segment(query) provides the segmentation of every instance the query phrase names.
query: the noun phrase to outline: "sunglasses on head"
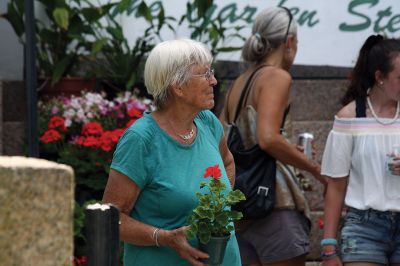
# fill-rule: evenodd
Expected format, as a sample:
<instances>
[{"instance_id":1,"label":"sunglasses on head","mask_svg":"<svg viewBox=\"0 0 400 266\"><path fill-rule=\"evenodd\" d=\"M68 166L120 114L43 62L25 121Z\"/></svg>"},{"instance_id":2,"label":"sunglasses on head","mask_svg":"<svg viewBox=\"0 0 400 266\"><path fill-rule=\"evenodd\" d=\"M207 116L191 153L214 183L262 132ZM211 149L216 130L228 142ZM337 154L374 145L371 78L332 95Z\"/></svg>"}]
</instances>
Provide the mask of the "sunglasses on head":
<instances>
[{"instance_id":1,"label":"sunglasses on head","mask_svg":"<svg viewBox=\"0 0 400 266\"><path fill-rule=\"evenodd\" d=\"M285 40L285 44L287 42L289 31L291 23L293 19L293 17L289 9L285 7L280 7L283 9L287 12L289 18L289 22L287 28L284 40Z\"/></svg>"}]
</instances>

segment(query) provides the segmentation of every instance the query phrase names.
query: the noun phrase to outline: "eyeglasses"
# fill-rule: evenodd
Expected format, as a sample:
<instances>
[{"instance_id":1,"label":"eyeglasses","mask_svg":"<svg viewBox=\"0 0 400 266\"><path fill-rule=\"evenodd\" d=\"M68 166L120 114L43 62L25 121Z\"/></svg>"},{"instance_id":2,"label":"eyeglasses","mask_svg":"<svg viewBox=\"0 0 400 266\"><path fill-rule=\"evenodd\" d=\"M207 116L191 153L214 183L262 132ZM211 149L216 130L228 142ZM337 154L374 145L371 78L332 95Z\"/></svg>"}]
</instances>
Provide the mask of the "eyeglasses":
<instances>
[{"instance_id":1,"label":"eyeglasses","mask_svg":"<svg viewBox=\"0 0 400 266\"><path fill-rule=\"evenodd\" d=\"M287 41L290 27L293 17L289 9L285 7L282 6L282 7L287 13L289 17L289 21L285 36L284 40L286 44Z\"/></svg>"},{"instance_id":2,"label":"eyeglasses","mask_svg":"<svg viewBox=\"0 0 400 266\"><path fill-rule=\"evenodd\" d=\"M209 69L203 74L192 74L192 76L203 77L208 81L210 81L211 77L214 76L214 69Z\"/></svg>"}]
</instances>

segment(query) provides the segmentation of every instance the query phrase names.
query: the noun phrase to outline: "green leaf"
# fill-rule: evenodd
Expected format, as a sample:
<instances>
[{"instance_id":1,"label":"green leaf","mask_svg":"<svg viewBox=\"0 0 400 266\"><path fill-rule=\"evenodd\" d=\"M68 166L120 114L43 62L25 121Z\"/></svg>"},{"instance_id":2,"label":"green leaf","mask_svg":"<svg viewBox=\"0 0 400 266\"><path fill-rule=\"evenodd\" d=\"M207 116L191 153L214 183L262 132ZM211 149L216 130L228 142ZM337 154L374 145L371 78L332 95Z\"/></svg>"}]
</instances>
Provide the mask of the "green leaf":
<instances>
[{"instance_id":1,"label":"green leaf","mask_svg":"<svg viewBox=\"0 0 400 266\"><path fill-rule=\"evenodd\" d=\"M59 27L65 30L68 30L69 24L69 13L67 9L65 8L56 8L53 12L53 16L54 20Z\"/></svg>"},{"instance_id":2,"label":"green leaf","mask_svg":"<svg viewBox=\"0 0 400 266\"><path fill-rule=\"evenodd\" d=\"M17 36L21 38L24 33L24 29L23 12L24 12L23 5L21 7L20 5L22 1L13 1L9 3L7 7L8 13L1 15L9 22Z\"/></svg>"},{"instance_id":3,"label":"green leaf","mask_svg":"<svg viewBox=\"0 0 400 266\"><path fill-rule=\"evenodd\" d=\"M64 75L65 71L70 64L73 60L73 56L69 55L69 56L64 57L61 61L55 64L55 68L53 72L52 80L51 84L52 86L59 81L60 78Z\"/></svg>"},{"instance_id":4,"label":"green leaf","mask_svg":"<svg viewBox=\"0 0 400 266\"><path fill-rule=\"evenodd\" d=\"M227 232L230 232L234 230L235 229L233 225L228 225L226 228Z\"/></svg>"},{"instance_id":5,"label":"green leaf","mask_svg":"<svg viewBox=\"0 0 400 266\"><path fill-rule=\"evenodd\" d=\"M130 4L131 0L122 0L118 3L117 8L118 12L121 13L122 13L128 9L131 3Z\"/></svg>"},{"instance_id":6,"label":"green leaf","mask_svg":"<svg viewBox=\"0 0 400 266\"><path fill-rule=\"evenodd\" d=\"M229 222L229 218L227 213L225 212L218 214L215 218L216 222L222 226L226 226Z\"/></svg>"},{"instance_id":7,"label":"green leaf","mask_svg":"<svg viewBox=\"0 0 400 266\"><path fill-rule=\"evenodd\" d=\"M109 34L117 41L123 41L125 38L123 32L122 27L118 26L116 27L107 27L106 29Z\"/></svg>"},{"instance_id":8,"label":"green leaf","mask_svg":"<svg viewBox=\"0 0 400 266\"><path fill-rule=\"evenodd\" d=\"M132 72L125 85L125 87L128 91L129 90L132 88L136 81L136 74L137 76L136 72Z\"/></svg>"},{"instance_id":9,"label":"green leaf","mask_svg":"<svg viewBox=\"0 0 400 266\"><path fill-rule=\"evenodd\" d=\"M201 219L205 219L212 220L214 219L214 213L208 208L204 206L198 206L197 208L192 211L197 214Z\"/></svg>"},{"instance_id":10,"label":"green leaf","mask_svg":"<svg viewBox=\"0 0 400 266\"><path fill-rule=\"evenodd\" d=\"M204 16L206 12L213 4L213 0L195 0L194 3L195 7L196 6L198 13L198 17L204 17Z\"/></svg>"},{"instance_id":11,"label":"green leaf","mask_svg":"<svg viewBox=\"0 0 400 266\"><path fill-rule=\"evenodd\" d=\"M14 3L16 4L16 8L21 11L23 12L24 10L24 0L13 0L15 1L11 1L10 4Z\"/></svg>"},{"instance_id":12,"label":"green leaf","mask_svg":"<svg viewBox=\"0 0 400 266\"><path fill-rule=\"evenodd\" d=\"M158 20L159 22L157 30L160 31L163 26L165 22L165 12L163 7L161 5L161 9L158 15Z\"/></svg>"},{"instance_id":13,"label":"green leaf","mask_svg":"<svg viewBox=\"0 0 400 266\"><path fill-rule=\"evenodd\" d=\"M107 39L103 38L100 39L95 41L92 46L91 53L93 55L97 54L98 52L102 50L103 46L107 43Z\"/></svg>"},{"instance_id":14,"label":"green leaf","mask_svg":"<svg viewBox=\"0 0 400 266\"><path fill-rule=\"evenodd\" d=\"M188 239L192 239L196 237L196 233L190 229L187 231L187 235Z\"/></svg>"},{"instance_id":15,"label":"green leaf","mask_svg":"<svg viewBox=\"0 0 400 266\"><path fill-rule=\"evenodd\" d=\"M135 10L137 10L138 5L134 5L137 4L138 0L130 0L130 3L126 10L126 15L130 16Z\"/></svg>"},{"instance_id":16,"label":"green leaf","mask_svg":"<svg viewBox=\"0 0 400 266\"><path fill-rule=\"evenodd\" d=\"M211 28L209 31L209 35L210 39L214 39L218 40L220 36L219 32L214 28Z\"/></svg>"},{"instance_id":17,"label":"green leaf","mask_svg":"<svg viewBox=\"0 0 400 266\"><path fill-rule=\"evenodd\" d=\"M238 220L242 218L243 216L244 215L240 212L236 211L231 211L229 214L229 218L233 219L234 220Z\"/></svg>"},{"instance_id":18,"label":"green leaf","mask_svg":"<svg viewBox=\"0 0 400 266\"><path fill-rule=\"evenodd\" d=\"M207 232L203 232L198 235L198 237L201 243L206 244L208 243L211 237L211 234L208 230Z\"/></svg>"},{"instance_id":19,"label":"green leaf","mask_svg":"<svg viewBox=\"0 0 400 266\"><path fill-rule=\"evenodd\" d=\"M89 8L85 8L81 10L81 13L83 16L89 23L97 21L102 15L101 13L101 9L90 7Z\"/></svg>"},{"instance_id":20,"label":"green leaf","mask_svg":"<svg viewBox=\"0 0 400 266\"><path fill-rule=\"evenodd\" d=\"M151 12L149 8L144 1L142 1L139 6L138 9L138 14L143 17L149 22L153 21L152 20L152 17Z\"/></svg>"}]
</instances>

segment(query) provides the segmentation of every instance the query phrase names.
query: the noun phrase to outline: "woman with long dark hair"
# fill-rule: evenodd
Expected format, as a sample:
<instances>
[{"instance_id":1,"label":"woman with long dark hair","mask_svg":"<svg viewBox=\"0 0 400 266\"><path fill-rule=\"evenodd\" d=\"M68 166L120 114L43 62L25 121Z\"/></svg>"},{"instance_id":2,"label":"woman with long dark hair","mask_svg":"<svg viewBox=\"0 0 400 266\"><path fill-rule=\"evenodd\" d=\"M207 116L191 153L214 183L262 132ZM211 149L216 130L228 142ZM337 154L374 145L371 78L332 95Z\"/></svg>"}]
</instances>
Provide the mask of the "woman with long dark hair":
<instances>
[{"instance_id":1,"label":"woman with long dark hair","mask_svg":"<svg viewBox=\"0 0 400 266\"><path fill-rule=\"evenodd\" d=\"M328 137L322 161L322 174L330 177L328 182L327 193L325 199L325 214L324 237L321 242L322 246L323 266L359 265L400 265L400 158L397 152L400 152L400 104L400 41L395 39L386 39L379 35L372 35L364 43L353 71L350 84L343 100L344 106L336 115L333 127ZM347 208L339 244L336 237L344 204Z\"/></svg>"}]
</instances>

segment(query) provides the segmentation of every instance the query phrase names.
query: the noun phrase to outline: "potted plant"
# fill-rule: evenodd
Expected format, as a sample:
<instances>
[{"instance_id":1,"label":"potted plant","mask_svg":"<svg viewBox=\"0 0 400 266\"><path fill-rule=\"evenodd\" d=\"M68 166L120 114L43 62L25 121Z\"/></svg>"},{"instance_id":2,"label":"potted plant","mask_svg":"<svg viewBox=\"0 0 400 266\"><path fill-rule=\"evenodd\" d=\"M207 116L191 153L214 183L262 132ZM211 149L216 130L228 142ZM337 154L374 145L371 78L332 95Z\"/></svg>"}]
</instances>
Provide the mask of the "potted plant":
<instances>
[{"instance_id":1,"label":"potted plant","mask_svg":"<svg viewBox=\"0 0 400 266\"><path fill-rule=\"evenodd\" d=\"M240 50L243 46L226 46L226 43L236 39L243 42L247 39L241 35L241 31L248 26L248 22L241 18L243 21L243 25L233 26L226 26L226 18L223 18L220 12L216 17L211 19L210 15L215 11L216 7L213 0L193 0L186 3L186 13L182 15L178 23L178 27L186 23L191 32L190 38L207 44L210 48L211 52L215 58L220 52L231 52Z\"/></svg>"},{"instance_id":2,"label":"potted plant","mask_svg":"<svg viewBox=\"0 0 400 266\"><path fill-rule=\"evenodd\" d=\"M188 231L188 236L192 238L197 237L199 241L199 249L209 254L209 258L204 260L205 263L212 265L218 265L222 263L225 251L226 245L234 228L233 222L242 218L242 213L229 209L233 205L246 198L240 190L234 190L226 193L226 185L220 179L221 175L221 171L218 164L206 169L204 176L206 178L212 177L208 182L201 182L200 189L208 189L203 193L197 192L196 195L199 200L199 204L192 212L188 220L188 224L190 227Z\"/></svg>"},{"instance_id":3,"label":"potted plant","mask_svg":"<svg viewBox=\"0 0 400 266\"><path fill-rule=\"evenodd\" d=\"M96 32L94 46L97 50L91 51L99 55L95 67L97 76L101 77L102 82L112 91L127 90L132 90L133 87L139 87L143 96L150 98L152 97L144 92L144 86L138 84L141 80L141 74L143 71L143 59L154 46L157 40L161 40L160 32L166 26L171 29L173 29L169 22L176 19L165 16L165 14L162 2L158 2L157 7L149 6L143 1L132 1L124 6L120 6L126 1L122 1L119 5L108 12L103 24L103 30ZM143 34L136 39L134 43L130 45L121 25L117 20L117 16L125 15L137 18L141 18L145 20L146 24Z\"/></svg>"},{"instance_id":4,"label":"potted plant","mask_svg":"<svg viewBox=\"0 0 400 266\"><path fill-rule=\"evenodd\" d=\"M109 167L117 142L127 127L140 118L145 110L152 110L154 107L149 99L138 98L134 93L130 92L121 93L111 100L107 99L103 93L84 92L81 96L58 96L46 101L41 99L38 103L39 131L40 140L39 145L40 157L50 160L69 165L74 169L75 177L75 203L74 226L74 247L76 260L84 261L85 251L85 239L83 235L84 217L83 212L88 202L95 203L101 199L108 177Z\"/></svg>"},{"instance_id":5,"label":"potted plant","mask_svg":"<svg viewBox=\"0 0 400 266\"><path fill-rule=\"evenodd\" d=\"M145 110L152 109L151 100L139 98L131 92L122 93L111 100L106 99L105 94L87 92L79 96L66 97L60 96L47 101L39 101L38 110L39 114L40 152L44 155L52 155L51 159L55 160L60 163L71 165L74 169L77 186L87 188L93 191L102 192L106 185L110 163L115 146L126 128L140 118Z\"/></svg>"},{"instance_id":6,"label":"potted plant","mask_svg":"<svg viewBox=\"0 0 400 266\"><path fill-rule=\"evenodd\" d=\"M38 75L44 82L52 87L58 83L62 77L83 77L85 80L91 77L88 62L94 60L95 56L91 51L94 44L93 39L96 27L101 27L100 21L103 17L115 4L111 3L100 5L95 5L89 0L60 0L56 1L50 0L36 0L35 2L39 15L35 21L36 34ZM7 9L7 13L0 16L8 20L22 44L25 44L24 33L24 7L23 0L11 0L8 4ZM93 78L89 84L86 80L86 86L94 86Z\"/></svg>"}]
</instances>

